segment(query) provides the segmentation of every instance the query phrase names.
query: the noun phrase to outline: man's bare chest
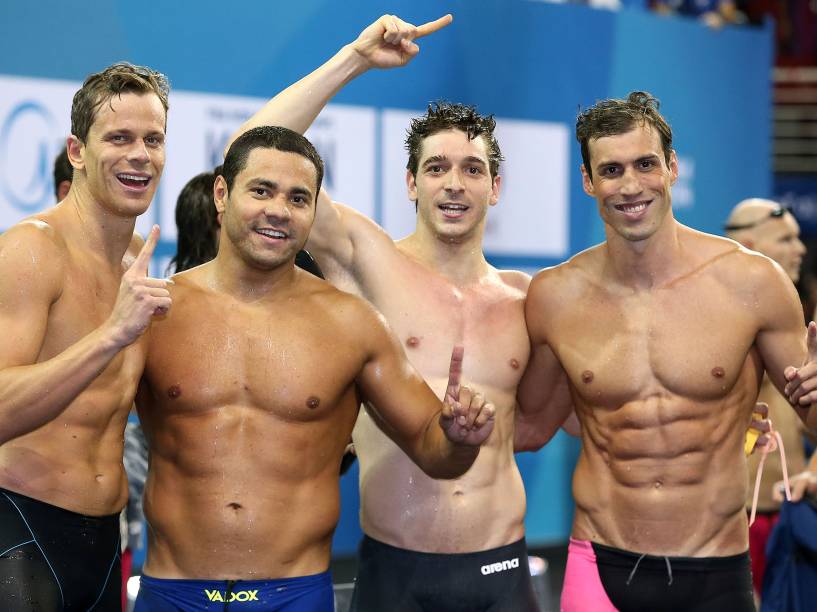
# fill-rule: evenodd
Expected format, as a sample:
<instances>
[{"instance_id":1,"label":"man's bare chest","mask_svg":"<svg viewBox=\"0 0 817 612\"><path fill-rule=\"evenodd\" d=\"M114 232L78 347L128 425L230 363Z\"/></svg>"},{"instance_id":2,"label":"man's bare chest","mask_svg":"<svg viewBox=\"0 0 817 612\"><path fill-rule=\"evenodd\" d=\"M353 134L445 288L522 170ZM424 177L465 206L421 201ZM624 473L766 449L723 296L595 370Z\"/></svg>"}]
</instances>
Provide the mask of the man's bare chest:
<instances>
[{"instance_id":1,"label":"man's bare chest","mask_svg":"<svg viewBox=\"0 0 817 612\"><path fill-rule=\"evenodd\" d=\"M470 384L508 390L515 389L529 358L529 343L524 317L524 303L521 296L496 295L480 296L464 292L434 290L403 295L401 300L382 299L376 304L400 340L411 362L425 378L447 378L452 347L460 345L465 349L463 372L465 381Z\"/></svg>"},{"instance_id":2,"label":"man's bare chest","mask_svg":"<svg viewBox=\"0 0 817 612\"><path fill-rule=\"evenodd\" d=\"M652 394L669 393L703 401L725 397L747 370L747 363L752 353L757 327L754 313L731 300L669 291L656 293L643 299L605 299L565 308L549 325L549 341L578 393L591 403L617 405Z\"/></svg>"},{"instance_id":3,"label":"man's bare chest","mask_svg":"<svg viewBox=\"0 0 817 612\"><path fill-rule=\"evenodd\" d=\"M212 308L200 309L186 300L166 321L154 326L151 332L145 375L152 392L166 408L180 412L205 410L231 405L251 406L294 420L311 420L320 416L354 391L354 384L363 362L363 355L358 345L326 321L306 316L276 316L272 312L265 314L232 313Z\"/></svg>"}]
</instances>

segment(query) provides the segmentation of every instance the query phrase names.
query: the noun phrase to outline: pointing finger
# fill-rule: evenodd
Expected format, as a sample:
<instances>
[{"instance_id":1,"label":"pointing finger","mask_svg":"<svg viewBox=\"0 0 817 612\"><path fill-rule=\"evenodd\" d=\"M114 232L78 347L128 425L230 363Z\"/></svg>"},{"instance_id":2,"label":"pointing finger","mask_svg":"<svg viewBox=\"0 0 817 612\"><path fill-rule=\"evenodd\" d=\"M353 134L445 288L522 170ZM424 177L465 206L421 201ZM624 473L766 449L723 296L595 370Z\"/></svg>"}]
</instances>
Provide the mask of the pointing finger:
<instances>
[{"instance_id":1,"label":"pointing finger","mask_svg":"<svg viewBox=\"0 0 817 612\"><path fill-rule=\"evenodd\" d=\"M158 225L153 225L146 241L142 248L136 257L133 264L134 271L140 275L147 276L149 263L159 239L160 229Z\"/></svg>"},{"instance_id":2,"label":"pointing finger","mask_svg":"<svg viewBox=\"0 0 817 612\"><path fill-rule=\"evenodd\" d=\"M433 33L449 25L453 21L453 17L450 13L438 19L421 25L416 28L416 38L420 38Z\"/></svg>"},{"instance_id":3,"label":"pointing finger","mask_svg":"<svg viewBox=\"0 0 817 612\"><path fill-rule=\"evenodd\" d=\"M464 354L464 346L454 346L452 350L449 372L448 383L446 390L446 395L456 401L460 400L459 399L461 374L462 374L462 365Z\"/></svg>"}]
</instances>

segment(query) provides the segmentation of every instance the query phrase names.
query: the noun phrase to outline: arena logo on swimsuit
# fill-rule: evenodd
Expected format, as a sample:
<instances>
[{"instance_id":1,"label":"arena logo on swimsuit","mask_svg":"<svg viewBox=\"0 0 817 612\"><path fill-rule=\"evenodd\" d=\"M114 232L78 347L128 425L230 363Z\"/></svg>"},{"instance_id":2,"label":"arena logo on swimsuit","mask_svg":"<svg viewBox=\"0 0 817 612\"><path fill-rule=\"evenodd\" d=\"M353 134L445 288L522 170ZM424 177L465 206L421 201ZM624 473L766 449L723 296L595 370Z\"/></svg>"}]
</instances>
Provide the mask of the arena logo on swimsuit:
<instances>
[{"instance_id":1,"label":"arena logo on swimsuit","mask_svg":"<svg viewBox=\"0 0 817 612\"><path fill-rule=\"evenodd\" d=\"M511 559L481 566L481 573L484 575L489 575L493 573L504 571L510 569L514 569L519 567L519 557Z\"/></svg>"},{"instance_id":2,"label":"arena logo on swimsuit","mask_svg":"<svg viewBox=\"0 0 817 612\"><path fill-rule=\"evenodd\" d=\"M229 593L225 591L221 592L214 590L205 589L205 593L211 602L236 602L259 601L257 597L258 590L254 590L234 592Z\"/></svg>"}]
</instances>

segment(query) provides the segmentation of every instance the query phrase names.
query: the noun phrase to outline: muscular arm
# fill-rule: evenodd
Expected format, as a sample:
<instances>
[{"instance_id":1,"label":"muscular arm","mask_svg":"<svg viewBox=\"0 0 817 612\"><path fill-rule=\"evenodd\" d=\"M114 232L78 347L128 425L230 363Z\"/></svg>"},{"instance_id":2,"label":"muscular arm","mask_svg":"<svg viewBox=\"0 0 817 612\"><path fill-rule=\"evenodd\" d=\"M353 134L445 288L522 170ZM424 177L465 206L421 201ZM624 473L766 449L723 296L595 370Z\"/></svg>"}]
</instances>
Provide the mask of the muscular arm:
<instances>
[{"instance_id":1,"label":"muscular arm","mask_svg":"<svg viewBox=\"0 0 817 612\"><path fill-rule=\"evenodd\" d=\"M382 317L367 305L361 332L369 337L369 356L358 380L369 412L384 432L425 472L433 478L455 478L465 473L476 459L480 443L486 439L493 422L493 407L486 405L479 411L480 398L463 389L459 398L467 414L467 428L481 433L479 443L472 439L459 443L452 442L443 430L442 421L451 420L451 407L440 400L411 366L398 340L388 328Z\"/></svg>"},{"instance_id":2,"label":"muscular arm","mask_svg":"<svg viewBox=\"0 0 817 612\"><path fill-rule=\"evenodd\" d=\"M515 414L514 447L515 452L537 450L546 444L562 425L572 435L578 435L578 428L569 391L567 376L547 342L545 332L547 312L547 284L541 272L531 283L525 305L525 315L531 346L531 356L517 390L518 405Z\"/></svg>"},{"instance_id":3,"label":"muscular arm","mask_svg":"<svg viewBox=\"0 0 817 612\"><path fill-rule=\"evenodd\" d=\"M275 96L237 130L228 143L225 153L236 138L249 129L264 125L276 125L286 127L303 134L333 96L350 81L372 68L390 68L404 66L420 51L414 40L432 33L452 22L450 15L416 27L391 15L384 15L361 32L357 39L341 48L334 56L314 71ZM353 288L337 282L345 277L355 277L354 263L355 245L366 243L370 247L389 239L376 224L350 208L337 204L322 190L319 197L315 219L307 247L331 281L349 291Z\"/></svg>"},{"instance_id":4,"label":"muscular arm","mask_svg":"<svg viewBox=\"0 0 817 612\"><path fill-rule=\"evenodd\" d=\"M132 343L144 332L156 308L169 308L170 302L164 281L146 278L147 266L158 239L158 227L154 227L149 239L122 280L119 295L110 317L105 323L53 357L39 361L48 330L50 309L62 293L63 274L62 263L66 255L51 234L52 230L43 222L23 224L6 232L0 239L0 327L7 335L0 344L0 444L30 432L58 417L100 374L120 350ZM68 329L70 322L54 321L56 328Z\"/></svg>"},{"instance_id":5,"label":"muscular arm","mask_svg":"<svg viewBox=\"0 0 817 612\"><path fill-rule=\"evenodd\" d=\"M753 267L750 278L755 289L761 322L756 339L756 344L768 375L778 390L787 397L798 415L808 428L817 429L817 341L817 330L812 322L810 331L805 334L802 326L803 314L799 299L791 282L779 266L765 259L752 262Z\"/></svg>"},{"instance_id":6,"label":"muscular arm","mask_svg":"<svg viewBox=\"0 0 817 612\"><path fill-rule=\"evenodd\" d=\"M30 432L57 417L105 368L119 350L113 331L107 326L97 329L54 357L38 363L48 327L49 310L61 294L63 270L61 265L64 255L50 234L51 230L45 223L23 223L7 232L0 239L0 327L5 335L0 345L0 444Z\"/></svg>"}]
</instances>

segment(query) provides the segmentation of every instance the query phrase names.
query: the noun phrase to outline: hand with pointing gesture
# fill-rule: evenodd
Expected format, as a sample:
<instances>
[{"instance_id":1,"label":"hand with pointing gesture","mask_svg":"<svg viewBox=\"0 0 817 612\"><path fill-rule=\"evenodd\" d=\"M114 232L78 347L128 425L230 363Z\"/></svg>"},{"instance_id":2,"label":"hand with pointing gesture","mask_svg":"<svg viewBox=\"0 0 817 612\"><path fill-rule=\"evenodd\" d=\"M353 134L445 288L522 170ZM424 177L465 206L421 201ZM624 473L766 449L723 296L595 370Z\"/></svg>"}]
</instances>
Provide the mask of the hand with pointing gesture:
<instances>
[{"instance_id":1,"label":"hand with pointing gesture","mask_svg":"<svg viewBox=\"0 0 817 612\"><path fill-rule=\"evenodd\" d=\"M408 23L393 15L385 15L366 28L350 46L367 61L370 67L385 68L404 66L419 52L419 46L413 41L435 32L451 23L454 18L449 14L434 21L418 26Z\"/></svg>"},{"instance_id":2,"label":"hand with pointing gesture","mask_svg":"<svg viewBox=\"0 0 817 612\"><path fill-rule=\"evenodd\" d=\"M113 328L115 341L123 347L135 342L145 331L149 325L153 316L165 314L171 306L171 297L167 287L173 281L148 277L148 266L158 241L160 232L158 225L153 225L147 240L130 267L122 276L118 296L107 323Z\"/></svg>"},{"instance_id":3,"label":"hand with pointing gesture","mask_svg":"<svg viewBox=\"0 0 817 612\"><path fill-rule=\"evenodd\" d=\"M807 358L803 365L798 368L790 366L785 369L784 376L787 381L784 393L792 406L807 407L813 403L817 402L817 324L813 321L808 324L807 335Z\"/></svg>"},{"instance_id":4,"label":"hand with pointing gesture","mask_svg":"<svg viewBox=\"0 0 817 612\"><path fill-rule=\"evenodd\" d=\"M451 442L471 446L479 446L485 442L493 429L495 410L493 404L486 402L484 396L460 384L464 351L463 347L456 345L452 351L449 373L448 385L446 390L443 409L440 419L440 425L446 436Z\"/></svg>"}]
</instances>

